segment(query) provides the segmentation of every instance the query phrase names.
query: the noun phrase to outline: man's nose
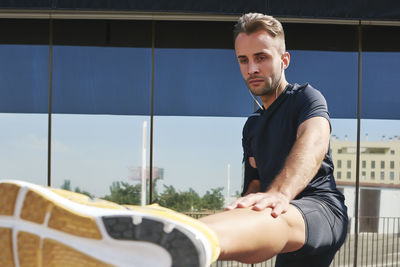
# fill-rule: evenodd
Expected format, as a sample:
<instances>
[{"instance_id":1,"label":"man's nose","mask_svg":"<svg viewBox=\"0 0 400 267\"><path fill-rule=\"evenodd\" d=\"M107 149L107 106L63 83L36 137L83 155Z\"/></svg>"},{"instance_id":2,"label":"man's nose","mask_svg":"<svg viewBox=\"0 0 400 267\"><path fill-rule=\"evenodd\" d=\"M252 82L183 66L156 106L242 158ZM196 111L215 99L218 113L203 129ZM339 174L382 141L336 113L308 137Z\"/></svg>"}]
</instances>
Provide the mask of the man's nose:
<instances>
[{"instance_id":1,"label":"man's nose","mask_svg":"<svg viewBox=\"0 0 400 267\"><path fill-rule=\"evenodd\" d=\"M248 65L248 74L250 75L255 74L259 72L259 69L257 64L254 63L256 62L249 62Z\"/></svg>"}]
</instances>

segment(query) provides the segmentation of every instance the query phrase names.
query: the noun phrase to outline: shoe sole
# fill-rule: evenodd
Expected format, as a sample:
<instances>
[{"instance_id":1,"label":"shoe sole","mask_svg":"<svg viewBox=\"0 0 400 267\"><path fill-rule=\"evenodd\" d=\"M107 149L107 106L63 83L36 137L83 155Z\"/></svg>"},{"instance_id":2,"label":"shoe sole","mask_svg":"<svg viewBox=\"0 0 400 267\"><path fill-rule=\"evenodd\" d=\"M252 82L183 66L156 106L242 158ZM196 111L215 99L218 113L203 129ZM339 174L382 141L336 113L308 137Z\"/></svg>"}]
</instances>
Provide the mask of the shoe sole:
<instances>
[{"instance_id":1,"label":"shoe sole","mask_svg":"<svg viewBox=\"0 0 400 267\"><path fill-rule=\"evenodd\" d=\"M0 266L141 266L156 266L197 267L210 265L206 261L208 252L204 245L204 237L196 230L178 221L174 221L168 218L162 218L142 212L120 209L106 209L80 204L70 201L46 188L23 182L9 181L2 181L0 185Z\"/></svg>"}]
</instances>

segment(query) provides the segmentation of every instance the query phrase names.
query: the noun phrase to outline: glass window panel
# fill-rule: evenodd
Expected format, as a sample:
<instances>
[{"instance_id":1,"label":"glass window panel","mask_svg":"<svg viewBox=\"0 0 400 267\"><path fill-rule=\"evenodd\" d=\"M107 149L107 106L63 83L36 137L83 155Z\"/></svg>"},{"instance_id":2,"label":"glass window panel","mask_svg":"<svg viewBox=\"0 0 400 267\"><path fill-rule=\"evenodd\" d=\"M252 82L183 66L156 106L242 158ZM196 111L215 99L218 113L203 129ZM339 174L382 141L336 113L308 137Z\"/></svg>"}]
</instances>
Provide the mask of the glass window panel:
<instances>
[{"instance_id":1,"label":"glass window panel","mask_svg":"<svg viewBox=\"0 0 400 267\"><path fill-rule=\"evenodd\" d=\"M339 174L335 177L337 186L343 193L345 197L345 203L348 209L348 215L350 219L349 229L350 233L354 233L355 199L355 183L356 179L355 175L356 157L354 150L356 146L357 134L357 121L354 119L335 119L331 119L332 128L331 139L331 144L332 158L335 160L341 160L345 164L343 167L345 172L340 175ZM343 262L343 251L337 253L337 260L342 259L339 261ZM349 160L351 168L346 168ZM344 247L349 246L348 242ZM328 106L330 105L328 101Z\"/></svg>"},{"instance_id":2,"label":"glass window panel","mask_svg":"<svg viewBox=\"0 0 400 267\"><path fill-rule=\"evenodd\" d=\"M2 129L0 132L0 179L14 179L27 181L43 185L47 185L47 158L48 116L45 114L20 114L0 113L0 125L2 125Z\"/></svg>"},{"instance_id":3,"label":"glass window panel","mask_svg":"<svg viewBox=\"0 0 400 267\"><path fill-rule=\"evenodd\" d=\"M289 68L285 71L289 82L302 84L308 82L315 88L321 91L327 100L330 114L332 118L356 118L357 112L355 103L357 102L357 53L353 52L308 51L293 50L295 51L289 51L291 54L291 60ZM333 79L331 73L335 73L340 79ZM329 62L328 65L323 63Z\"/></svg>"},{"instance_id":4,"label":"glass window panel","mask_svg":"<svg viewBox=\"0 0 400 267\"><path fill-rule=\"evenodd\" d=\"M53 94L53 112L58 113L97 114L138 115L145 115L150 113L151 73L151 49L147 48L102 47L61 46L54 46Z\"/></svg>"},{"instance_id":5,"label":"glass window panel","mask_svg":"<svg viewBox=\"0 0 400 267\"><path fill-rule=\"evenodd\" d=\"M253 111L254 107L252 99L240 72L234 51L230 49L187 49L159 48L155 51L155 96L154 100L155 106L155 115L169 115L178 116L182 115L195 116L247 116Z\"/></svg>"},{"instance_id":6,"label":"glass window panel","mask_svg":"<svg viewBox=\"0 0 400 267\"><path fill-rule=\"evenodd\" d=\"M11 113L46 113L48 109L49 73L49 25L48 21L42 20L26 20L0 19L0 101L0 112Z\"/></svg>"},{"instance_id":7,"label":"glass window panel","mask_svg":"<svg viewBox=\"0 0 400 267\"><path fill-rule=\"evenodd\" d=\"M55 21L54 30L55 38L53 52L54 56L53 65L53 112L58 113L81 114L150 115L151 77L151 41L148 37L151 33L151 22L126 21L122 22L108 21Z\"/></svg>"},{"instance_id":8,"label":"glass window panel","mask_svg":"<svg viewBox=\"0 0 400 267\"><path fill-rule=\"evenodd\" d=\"M53 71L53 132L52 142L54 147L60 146L58 150L54 148L52 155L52 184L57 187L66 186L65 181L70 181L71 190L85 191L100 198L110 194L110 186L123 188L127 192L138 189L141 175L142 131L143 123L147 121L147 137L150 133L149 116L144 116L150 113L151 75L151 22L125 21L92 21L73 20L69 21L55 21L54 28L55 32ZM136 198L123 199L122 202L138 203L141 195L134 191ZM149 165L149 142L147 142L147 168ZM128 184L115 184L113 182L123 182Z\"/></svg>"},{"instance_id":9,"label":"glass window panel","mask_svg":"<svg viewBox=\"0 0 400 267\"><path fill-rule=\"evenodd\" d=\"M242 128L247 118L200 117L188 117L156 116L154 122L154 166L164 169L164 179L157 184L160 194L165 193L165 186L173 186L176 191L187 192L191 188L201 197L215 189L222 188L222 195L226 203L234 200L242 189L242 159L243 155L241 143L242 133Z\"/></svg>"},{"instance_id":10,"label":"glass window panel","mask_svg":"<svg viewBox=\"0 0 400 267\"><path fill-rule=\"evenodd\" d=\"M49 74L49 49L48 42L49 25L47 20L32 20L0 19L0 123L1 127L0 136L0 179L14 179L23 180L47 186L47 147L48 125L48 115L39 113L47 113L48 109Z\"/></svg>"},{"instance_id":11,"label":"glass window panel","mask_svg":"<svg viewBox=\"0 0 400 267\"><path fill-rule=\"evenodd\" d=\"M362 114L362 118L369 119L400 119L400 96L398 91L393 89L400 83L400 76L393 70L396 69L400 62L400 52L364 52L362 56L363 60L362 85L363 83L362 100L363 105Z\"/></svg>"},{"instance_id":12,"label":"glass window panel","mask_svg":"<svg viewBox=\"0 0 400 267\"><path fill-rule=\"evenodd\" d=\"M351 160L347 160L347 168L349 168L350 170L351 166Z\"/></svg>"},{"instance_id":13,"label":"glass window panel","mask_svg":"<svg viewBox=\"0 0 400 267\"><path fill-rule=\"evenodd\" d=\"M52 186L56 187L60 187L65 184L65 181L70 181L71 190L76 190L77 186L81 191L85 191L97 197L103 197L110 194L110 186L115 182L125 182L135 186L140 183L140 171L141 166L143 122L147 121L147 132L149 136L149 117L145 116L69 115L67 114L53 114L52 159ZM150 156L147 151L147 165L149 165L148 156ZM146 147L149 152L149 142Z\"/></svg>"}]
</instances>

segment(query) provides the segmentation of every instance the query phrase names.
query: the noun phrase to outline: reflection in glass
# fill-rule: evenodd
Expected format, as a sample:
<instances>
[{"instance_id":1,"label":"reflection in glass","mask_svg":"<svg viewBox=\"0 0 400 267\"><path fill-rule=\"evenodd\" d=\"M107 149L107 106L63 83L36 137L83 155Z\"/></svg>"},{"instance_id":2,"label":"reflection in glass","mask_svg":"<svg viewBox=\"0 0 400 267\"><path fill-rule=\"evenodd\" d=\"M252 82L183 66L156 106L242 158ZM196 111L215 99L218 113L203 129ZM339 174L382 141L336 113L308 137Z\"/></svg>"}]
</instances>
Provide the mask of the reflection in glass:
<instances>
[{"instance_id":1,"label":"reflection in glass","mask_svg":"<svg viewBox=\"0 0 400 267\"><path fill-rule=\"evenodd\" d=\"M0 113L0 120L1 129L0 134L0 179L14 179L27 181L43 185L47 185L47 126L48 118L46 114L18 114Z\"/></svg>"},{"instance_id":2,"label":"reflection in glass","mask_svg":"<svg viewBox=\"0 0 400 267\"><path fill-rule=\"evenodd\" d=\"M205 196L207 192L211 193L216 189L221 188L222 197L227 202L233 200L241 190L242 182L242 153L241 140L242 128L246 118L194 117L160 117L155 117L154 126L154 167L164 168L164 178L157 186L159 189L160 194L171 186L177 191L183 192L192 190L201 197ZM229 193L227 190L229 186Z\"/></svg>"},{"instance_id":3,"label":"reflection in glass","mask_svg":"<svg viewBox=\"0 0 400 267\"><path fill-rule=\"evenodd\" d=\"M18 179L45 185L47 184L47 142L48 128L47 123L48 119L47 114L38 114L48 112L49 70L49 47L45 45L6 45L0 44L0 123L1 127L0 136L0 179ZM1 36L7 40L7 36ZM18 35L18 30L14 33Z\"/></svg>"},{"instance_id":4,"label":"reflection in glass","mask_svg":"<svg viewBox=\"0 0 400 267\"><path fill-rule=\"evenodd\" d=\"M103 197L110 194L110 188L114 182L123 182L135 185L140 182L140 177L137 170L141 167L142 139L142 126L144 121L149 122L149 118L145 116L120 116L90 115L63 115L55 114L53 117L53 133L52 142L53 146L52 161L52 186L57 187L65 186L66 181L70 183L70 189L74 191L85 191L96 197Z\"/></svg>"},{"instance_id":5,"label":"reflection in glass","mask_svg":"<svg viewBox=\"0 0 400 267\"><path fill-rule=\"evenodd\" d=\"M398 160L396 155L400 149L400 140L397 135L400 131L400 120L371 120L363 119L361 122L361 161L365 161L368 163L365 170L371 175L364 180L360 180L360 202L359 247L364 244L364 250L359 250L359 259L362 261L363 265L367 265L391 261L393 253L399 250L397 245L398 239L400 210L393 207L393 203L400 203L399 193L400 187L400 181L395 179L395 172L400 172L400 167L393 164Z\"/></svg>"}]
</instances>

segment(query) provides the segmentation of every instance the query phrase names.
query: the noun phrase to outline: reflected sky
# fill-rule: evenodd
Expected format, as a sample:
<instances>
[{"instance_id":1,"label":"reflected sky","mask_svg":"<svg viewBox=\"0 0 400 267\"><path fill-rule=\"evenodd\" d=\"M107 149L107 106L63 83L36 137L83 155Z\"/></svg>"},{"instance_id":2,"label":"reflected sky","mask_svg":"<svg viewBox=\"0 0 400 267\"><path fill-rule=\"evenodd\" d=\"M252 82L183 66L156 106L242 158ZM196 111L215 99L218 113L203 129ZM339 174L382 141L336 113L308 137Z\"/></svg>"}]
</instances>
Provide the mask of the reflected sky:
<instances>
[{"instance_id":1,"label":"reflected sky","mask_svg":"<svg viewBox=\"0 0 400 267\"><path fill-rule=\"evenodd\" d=\"M112 181L132 181L132 169L139 167L141 163L142 129L143 121L149 121L149 117L143 116L70 115L53 115L52 180L54 186L59 187L65 179L69 179L74 187L78 186L99 196L107 194ZM242 156L241 133L245 118L198 117L165 117L155 117L154 128L154 166L164 168L164 184L172 185L179 190L187 190L190 186L203 195L208 189L227 186L227 164L231 164L231 192L240 191L242 182L241 165ZM20 179L43 184L47 182L47 115L28 114L0 114L0 123L4 129L0 133L0 178ZM383 135L389 136L400 135L400 120L362 120L362 135L368 132L369 140L379 141ZM356 120L332 119L333 133L342 140L346 134L349 140L356 140Z\"/></svg>"}]
</instances>

